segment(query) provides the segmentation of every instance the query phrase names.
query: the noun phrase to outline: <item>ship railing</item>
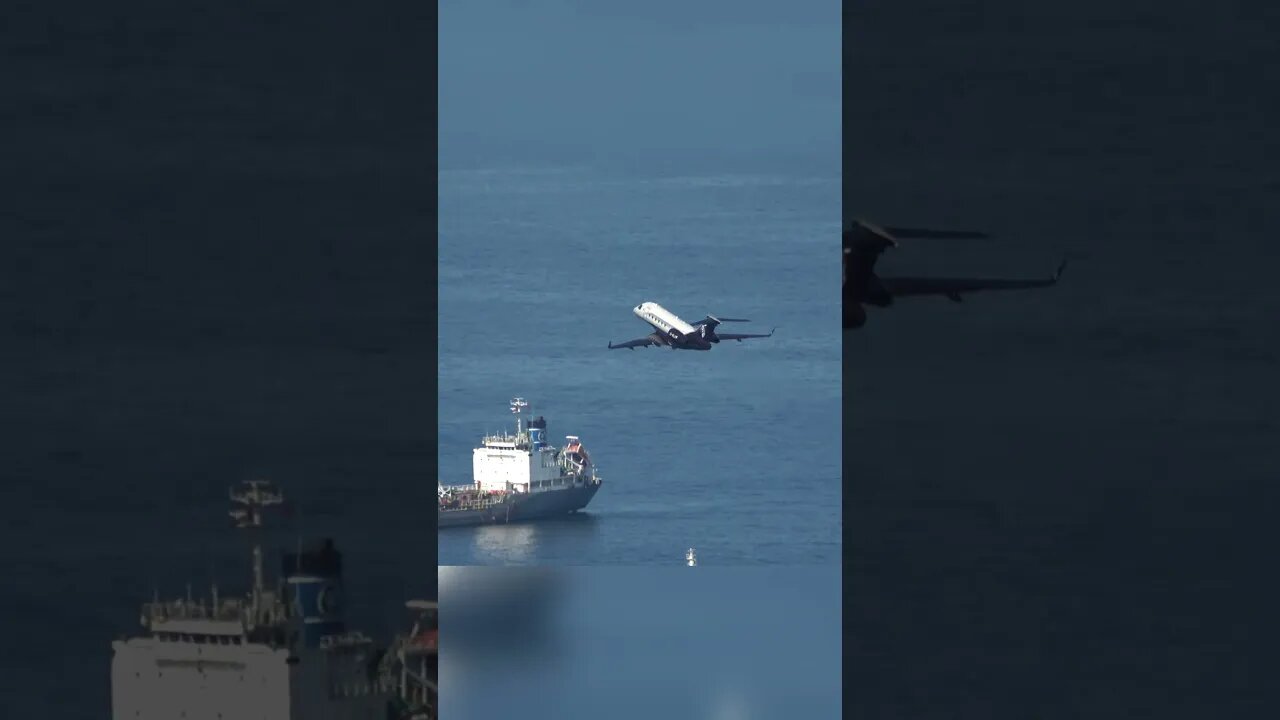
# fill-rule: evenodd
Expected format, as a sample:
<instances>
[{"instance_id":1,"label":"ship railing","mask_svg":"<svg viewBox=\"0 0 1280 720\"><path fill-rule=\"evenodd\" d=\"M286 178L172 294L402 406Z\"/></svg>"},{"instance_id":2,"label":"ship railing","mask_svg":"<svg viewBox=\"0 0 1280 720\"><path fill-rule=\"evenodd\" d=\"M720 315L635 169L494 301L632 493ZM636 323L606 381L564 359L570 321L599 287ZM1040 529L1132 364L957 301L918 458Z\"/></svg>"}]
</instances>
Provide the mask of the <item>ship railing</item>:
<instances>
[{"instance_id":1,"label":"ship railing","mask_svg":"<svg viewBox=\"0 0 1280 720\"><path fill-rule=\"evenodd\" d=\"M493 443L497 443L510 444L518 446L528 446L528 441L527 436L523 434L519 435L513 435L506 432L501 434L492 434L486 435L482 438L482 442L486 445Z\"/></svg>"},{"instance_id":2,"label":"ship railing","mask_svg":"<svg viewBox=\"0 0 1280 720\"><path fill-rule=\"evenodd\" d=\"M142 614L152 620L212 620L227 621L241 619L245 605L241 600L225 600L217 607L212 607L201 601L174 600L144 603L142 607Z\"/></svg>"},{"instance_id":3,"label":"ship railing","mask_svg":"<svg viewBox=\"0 0 1280 720\"><path fill-rule=\"evenodd\" d=\"M459 507L486 507L492 505L501 503L503 498L509 493L504 493L500 495L489 495L489 494L465 496L451 499L450 503L457 503Z\"/></svg>"},{"instance_id":4,"label":"ship railing","mask_svg":"<svg viewBox=\"0 0 1280 720\"><path fill-rule=\"evenodd\" d=\"M501 493L497 494L468 490L457 494L442 496L439 508L443 509L447 506L452 510L462 510L483 509L500 504L509 493Z\"/></svg>"},{"instance_id":5,"label":"ship railing","mask_svg":"<svg viewBox=\"0 0 1280 720\"><path fill-rule=\"evenodd\" d=\"M447 509L456 510L472 510L485 509L500 504L500 501L488 501L469 503L461 503Z\"/></svg>"},{"instance_id":6,"label":"ship railing","mask_svg":"<svg viewBox=\"0 0 1280 720\"><path fill-rule=\"evenodd\" d=\"M584 474L563 476L543 481L536 481L540 484L534 484L533 492L539 492L551 489L569 488L583 486L588 486L594 484L600 484L599 475L593 474Z\"/></svg>"},{"instance_id":7,"label":"ship railing","mask_svg":"<svg viewBox=\"0 0 1280 720\"><path fill-rule=\"evenodd\" d=\"M330 649L356 647L362 647L372 644L372 639L357 630L344 633L324 636L320 638L320 647L323 649Z\"/></svg>"},{"instance_id":8,"label":"ship railing","mask_svg":"<svg viewBox=\"0 0 1280 720\"><path fill-rule=\"evenodd\" d=\"M394 683L382 677L371 681L356 681L332 683L329 689L331 698L340 699L361 698L379 694L389 693L394 690Z\"/></svg>"}]
</instances>

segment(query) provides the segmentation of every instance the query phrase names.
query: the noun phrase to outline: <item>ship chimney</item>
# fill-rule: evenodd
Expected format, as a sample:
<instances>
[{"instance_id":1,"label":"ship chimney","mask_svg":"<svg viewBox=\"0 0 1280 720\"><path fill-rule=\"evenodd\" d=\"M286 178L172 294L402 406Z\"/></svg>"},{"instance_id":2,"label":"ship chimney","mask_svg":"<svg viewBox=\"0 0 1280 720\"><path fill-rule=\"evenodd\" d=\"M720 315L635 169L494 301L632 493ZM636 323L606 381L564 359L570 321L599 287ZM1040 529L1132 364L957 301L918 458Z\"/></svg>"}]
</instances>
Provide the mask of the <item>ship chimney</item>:
<instances>
[{"instance_id":1,"label":"ship chimney","mask_svg":"<svg viewBox=\"0 0 1280 720\"><path fill-rule=\"evenodd\" d=\"M336 549L332 540L325 538L319 546L296 553L286 553L282 559L282 570L286 573L292 602L303 627L303 640L307 647L319 647L322 637L343 633L345 628L342 603L342 580L341 553Z\"/></svg>"},{"instance_id":2,"label":"ship chimney","mask_svg":"<svg viewBox=\"0 0 1280 720\"><path fill-rule=\"evenodd\" d=\"M543 417L539 416L530 420L528 426L531 448L536 451L542 449L546 444L545 440L546 422Z\"/></svg>"}]
</instances>

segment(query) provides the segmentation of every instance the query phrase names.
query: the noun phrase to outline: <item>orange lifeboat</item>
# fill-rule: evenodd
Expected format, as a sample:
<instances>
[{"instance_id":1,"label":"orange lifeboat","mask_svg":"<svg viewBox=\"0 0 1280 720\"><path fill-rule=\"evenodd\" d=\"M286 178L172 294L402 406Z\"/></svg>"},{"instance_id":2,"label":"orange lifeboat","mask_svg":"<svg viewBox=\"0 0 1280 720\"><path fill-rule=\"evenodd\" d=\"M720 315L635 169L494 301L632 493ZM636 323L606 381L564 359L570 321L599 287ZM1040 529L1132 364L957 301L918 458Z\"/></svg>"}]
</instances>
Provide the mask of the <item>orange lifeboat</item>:
<instances>
[{"instance_id":1,"label":"orange lifeboat","mask_svg":"<svg viewBox=\"0 0 1280 720\"><path fill-rule=\"evenodd\" d=\"M414 636L410 639L409 644L414 650L423 650L434 651L438 650L438 630L426 630Z\"/></svg>"},{"instance_id":2,"label":"orange lifeboat","mask_svg":"<svg viewBox=\"0 0 1280 720\"><path fill-rule=\"evenodd\" d=\"M568 440L568 442L564 449L564 453L570 460L584 468L589 467L591 463L589 456L579 439L571 436Z\"/></svg>"}]
</instances>

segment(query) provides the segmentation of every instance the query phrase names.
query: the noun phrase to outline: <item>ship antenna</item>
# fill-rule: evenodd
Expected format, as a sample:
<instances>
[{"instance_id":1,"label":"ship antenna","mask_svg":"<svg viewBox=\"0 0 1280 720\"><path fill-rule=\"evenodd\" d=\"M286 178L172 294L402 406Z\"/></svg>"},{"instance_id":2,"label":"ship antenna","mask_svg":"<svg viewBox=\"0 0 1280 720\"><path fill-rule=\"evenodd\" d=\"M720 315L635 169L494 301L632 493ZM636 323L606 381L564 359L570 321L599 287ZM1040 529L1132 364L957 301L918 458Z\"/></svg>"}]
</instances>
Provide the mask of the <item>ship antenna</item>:
<instances>
[{"instance_id":1,"label":"ship antenna","mask_svg":"<svg viewBox=\"0 0 1280 720\"><path fill-rule=\"evenodd\" d=\"M301 566L303 539L303 520L302 509L300 505L294 505L297 509L296 541L296 548L297 554L295 560L295 572L301 572Z\"/></svg>"},{"instance_id":2,"label":"ship antenna","mask_svg":"<svg viewBox=\"0 0 1280 720\"><path fill-rule=\"evenodd\" d=\"M212 606L216 613L217 601L217 594L216 577L213 559L210 551L206 549L206 555L207 577L210 583L212 599Z\"/></svg>"},{"instance_id":3,"label":"ship antenna","mask_svg":"<svg viewBox=\"0 0 1280 720\"><path fill-rule=\"evenodd\" d=\"M263 560L259 532L263 525L263 511L266 507L282 504L283 494L269 482L262 480L242 482L239 492L234 488L230 491L230 500L241 507L234 507L229 513L237 522L237 528L248 529L254 535L253 554L253 588L252 601L255 618L261 610L261 602L264 590L263 585Z\"/></svg>"},{"instance_id":4,"label":"ship antenna","mask_svg":"<svg viewBox=\"0 0 1280 720\"><path fill-rule=\"evenodd\" d=\"M510 405L512 413L516 415L517 439L523 431L522 422L520 415L524 408L528 407L528 403L523 398L517 397L511 401Z\"/></svg>"}]
</instances>

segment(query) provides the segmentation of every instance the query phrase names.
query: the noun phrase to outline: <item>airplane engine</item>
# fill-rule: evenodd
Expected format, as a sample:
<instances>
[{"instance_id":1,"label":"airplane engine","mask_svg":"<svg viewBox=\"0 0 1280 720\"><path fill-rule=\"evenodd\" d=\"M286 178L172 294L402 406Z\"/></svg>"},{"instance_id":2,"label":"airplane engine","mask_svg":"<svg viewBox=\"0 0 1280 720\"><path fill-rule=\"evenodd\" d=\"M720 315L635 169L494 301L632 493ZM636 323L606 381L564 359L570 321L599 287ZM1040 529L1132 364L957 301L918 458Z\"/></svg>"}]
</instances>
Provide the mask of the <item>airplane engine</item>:
<instances>
[{"instance_id":1,"label":"airplane engine","mask_svg":"<svg viewBox=\"0 0 1280 720\"><path fill-rule=\"evenodd\" d=\"M860 303L854 302L845 304L843 308L843 327L847 329L862 327L866 321L866 311Z\"/></svg>"},{"instance_id":2,"label":"airplane engine","mask_svg":"<svg viewBox=\"0 0 1280 720\"><path fill-rule=\"evenodd\" d=\"M716 336L714 329L705 325L699 326L699 332L702 339L714 344L720 343L720 339Z\"/></svg>"}]
</instances>

